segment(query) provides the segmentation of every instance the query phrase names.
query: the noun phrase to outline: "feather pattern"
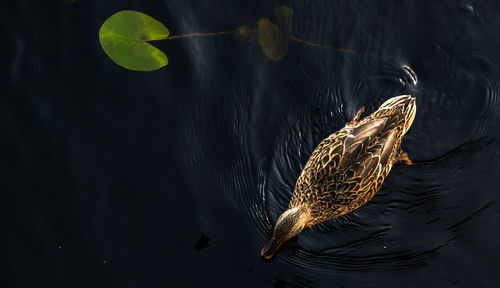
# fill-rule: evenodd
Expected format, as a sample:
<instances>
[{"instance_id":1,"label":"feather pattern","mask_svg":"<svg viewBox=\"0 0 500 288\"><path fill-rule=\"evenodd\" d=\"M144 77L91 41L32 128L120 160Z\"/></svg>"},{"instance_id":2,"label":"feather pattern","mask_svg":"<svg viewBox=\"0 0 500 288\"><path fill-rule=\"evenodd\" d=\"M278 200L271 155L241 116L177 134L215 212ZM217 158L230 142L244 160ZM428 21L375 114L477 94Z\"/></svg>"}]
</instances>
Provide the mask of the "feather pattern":
<instances>
[{"instance_id":1,"label":"feather pattern","mask_svg":"<svg viewBox=\"0 0 500 288\"><path fill-rule=\"evenodd\" d=\"M375 112L361 120L356 119L322 141L313 152L298 179L288 209L304 206L310 211L310 219L307 225L309 227L316 224L348 213L358 208L371 199L380 188L384 180L390 171L399 152L402 138L410 126L415 114L415 99L408 95L390 98Z\"/></svg>"}]
</instances>

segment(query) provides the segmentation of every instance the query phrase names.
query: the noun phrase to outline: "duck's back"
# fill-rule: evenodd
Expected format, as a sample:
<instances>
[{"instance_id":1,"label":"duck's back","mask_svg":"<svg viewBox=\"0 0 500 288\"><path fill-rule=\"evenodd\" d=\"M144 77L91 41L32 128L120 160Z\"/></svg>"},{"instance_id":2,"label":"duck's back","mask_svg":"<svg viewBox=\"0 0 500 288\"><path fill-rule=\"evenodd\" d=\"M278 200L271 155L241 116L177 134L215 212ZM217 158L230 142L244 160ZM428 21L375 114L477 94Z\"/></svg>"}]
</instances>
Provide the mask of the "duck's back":
<instances>
[{"instance_id":1,"label":"duck's back","mask_svg":"<svg viewBox=\"0 0 500 288\"><path fill-rule=\"evenodd\" d=\"M347 126L322 141L314 151L298 179L295 188L290 204L290 208L297 207L305 204L309 207L315 221L311 225L345 214L359 207L368 201L379 189L385 177L389 172L392 166L392 159L395 155L399 147L405 118L402 111L394 110L390 113L378 110L365 118L354 127Z\"/></svg>"}]
</instances>

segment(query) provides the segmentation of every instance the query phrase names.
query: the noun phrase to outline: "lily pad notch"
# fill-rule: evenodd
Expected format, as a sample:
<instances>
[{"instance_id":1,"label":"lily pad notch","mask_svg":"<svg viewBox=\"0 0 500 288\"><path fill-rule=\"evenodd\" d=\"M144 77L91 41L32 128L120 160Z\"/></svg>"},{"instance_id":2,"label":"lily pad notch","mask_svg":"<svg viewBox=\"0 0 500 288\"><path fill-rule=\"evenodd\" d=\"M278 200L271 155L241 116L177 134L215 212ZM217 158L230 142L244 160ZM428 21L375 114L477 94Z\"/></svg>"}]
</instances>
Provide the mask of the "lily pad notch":
<instances>
[{"instance_id":1,"label":"lily pad notch","mask_svg":"<svg viewBox=\"0 0 500 288\"><path fill-rule=\"evenodd\" d=\"M124 10L114 14L104 22L99 31L99 38L101 46L107 55L118 65L130 70L139 71L152 71L168 65L168 58L163 52L149 43L149 41L162 40L166 39L169 35L169 31L162 23L147 15L136 11Z\"/></svg>"}]
</instances>

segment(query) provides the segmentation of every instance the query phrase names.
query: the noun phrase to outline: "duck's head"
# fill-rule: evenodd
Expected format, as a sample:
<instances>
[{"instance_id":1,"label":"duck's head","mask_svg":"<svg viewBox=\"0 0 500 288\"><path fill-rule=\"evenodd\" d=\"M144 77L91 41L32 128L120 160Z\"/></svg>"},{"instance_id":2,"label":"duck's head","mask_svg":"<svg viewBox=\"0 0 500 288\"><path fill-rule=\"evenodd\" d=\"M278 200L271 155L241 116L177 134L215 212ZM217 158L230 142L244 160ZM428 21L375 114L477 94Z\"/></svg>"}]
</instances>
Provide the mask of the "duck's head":
<instances>
[{"instance_id":1,"label":"duck's head","mask_svg":"<svg viewBox=\"0 0 500 288\"><path fill-rule=\"evenodd\" d=\"M300 233L306 226L310 219L308 208L300 207L290 209L286 210L278 219L274 229L272 237L267 244L261 251L261 255L265 260L270 259L282 244L286 241L290 239Z\"/></svg>"},{"instance_id":2,"label":"duck's head","mask_svg":"<svg viewBox=\"0 0 500 288\"><path fill-rule=\"evenodd\" d=\"M379 110L386 109L397 109L402 108L405 115L405 124L403 134L405 134L412 124L415 116L416 110L415 98L410 95L402 95L391 98L386 101L380 106Z\"/></svg>"}]
</instances>

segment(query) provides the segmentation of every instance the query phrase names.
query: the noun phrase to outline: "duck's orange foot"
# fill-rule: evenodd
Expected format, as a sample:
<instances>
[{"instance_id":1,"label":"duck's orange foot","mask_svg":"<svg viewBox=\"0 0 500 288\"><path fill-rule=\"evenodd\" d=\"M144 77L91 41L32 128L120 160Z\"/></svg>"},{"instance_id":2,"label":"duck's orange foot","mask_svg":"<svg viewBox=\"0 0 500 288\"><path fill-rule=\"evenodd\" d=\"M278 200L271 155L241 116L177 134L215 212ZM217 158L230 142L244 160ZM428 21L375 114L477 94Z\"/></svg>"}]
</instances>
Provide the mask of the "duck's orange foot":
<instances>
[{"instance_id":1,"label":"duck's orange foot","mask_svg":"<svg viewBox=\"0 0 500 288\"><path fill-rule=\"evenodd\" d=\"M356 114L356 116L346 125L351 126L355 126L357 125L362 114L365 110L365 106L364 106L360 108Z\"/></svg>"},{"instance_id":2,"label":"duck's orange foot","mask_svg":"<svg viewBox=\"0 0 500 288\"><path fill-rule=\"evenodd\" d=\"M408 154L405 152L400 152L398 156L394 158L392 165L393 163L393 165L398 162L400 161L406 164L407 165L413 165L413 163L411 159L409 159Z\"/></svg>"}]
</instances>

